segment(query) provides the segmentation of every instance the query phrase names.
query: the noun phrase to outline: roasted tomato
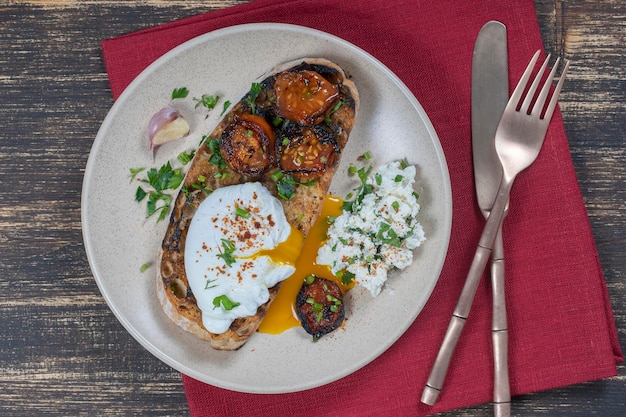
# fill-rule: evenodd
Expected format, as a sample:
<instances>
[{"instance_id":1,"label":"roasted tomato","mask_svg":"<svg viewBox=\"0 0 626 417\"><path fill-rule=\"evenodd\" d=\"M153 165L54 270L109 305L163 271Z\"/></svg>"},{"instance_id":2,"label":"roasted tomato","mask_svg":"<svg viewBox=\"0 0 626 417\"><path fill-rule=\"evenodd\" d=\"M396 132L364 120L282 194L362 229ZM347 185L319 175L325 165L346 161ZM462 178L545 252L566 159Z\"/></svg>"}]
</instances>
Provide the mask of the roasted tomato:
<instances>
[{"instance_id":1,"label":"roasted tomato","mask_svg":"<svg viewBox=\"0 0 626 417\"><path fill-rule=\"evenodd\" d=\"M305 331L310 334L316 339L318 339L336 329L340 326L345 316L345 311L342 299L343 295L339 287L335 282L313 275L309 275L304 281L296 300L296 308L298 317Z\"/></svg>"},{"instance_id":2,"label":"roasted tomato","mask_svg":"<svg viewBox=\"0 0 626 417\"><path fill-rule=\"evenodd\" d=\"M339 95L339 91L337 86L327 80L318 73L310 70L301 70L303 71L285 72L277 75L274 85L276 96L277 115L303 125L313 125L321 122Z\"/></svg>"},{"instance_id":3,"label":"roasted tomato","mask_svg":"<svg viewBox=\"0 0 626 417\"><path fill-rule=\"evenodd\" d=\"M244 175L253 176L259 176L275 164L275 159L274 155L275 143L274 134L271 128L264 118L255 115L247 114L240 114L234 116L231 122L222 133L220 147L222 156L229 166L234 170Z\"/></svg>"},{"instance_id":4,"label":"roasted tomato","mask_svg":"<svg viewBox=\"0 0 626 417\"><path fill-rule=\"evenodd\" d=\"M276 145L276 153L278 160L278 165L283 172L295 175L297 177L316 177L323 174L329 166L333 164L340 150L335 137L329 130L321 126L313 126L311 127L292 124L282 130Z\"/></svg>"}]
</instances>

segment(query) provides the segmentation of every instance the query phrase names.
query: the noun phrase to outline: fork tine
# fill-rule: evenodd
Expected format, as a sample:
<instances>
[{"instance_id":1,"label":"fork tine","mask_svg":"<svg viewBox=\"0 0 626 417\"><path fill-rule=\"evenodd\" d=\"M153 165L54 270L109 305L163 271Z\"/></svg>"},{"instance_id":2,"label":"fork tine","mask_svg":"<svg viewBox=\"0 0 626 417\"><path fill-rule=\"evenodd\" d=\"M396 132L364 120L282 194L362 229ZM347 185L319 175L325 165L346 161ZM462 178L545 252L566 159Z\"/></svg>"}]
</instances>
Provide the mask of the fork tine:
<instances>
[{"instance_id":1,"label":"fork tine","mask_svg":"<svg viewBox=\"0 0 626 417\"><path fill-rule=\"evenodd\" d=\"M535 104L532 110L531 115L536 115L534 116L540 117L545 103L557 69L560 61L558 57L550 73L543 86Z\"/></svg>"},{"instance_id":2,"label":"fork tine","mask_svg":"<svg viewBox=\"0 0 626 417\"><path fill-rule=\"evenodd\" d=\"M570 62L569 60L565 60L565 65L563 69L559 80L547 108L543 119L549 121L551 118L557 102L562 87L565 79L566 75ZM557 67L556 63L554 67L555 68Z\"/></svg>"},{"instance_id":3,"label":"fork tine","mask_svg":"<svg viewBox=\"0 0 626 417\"><path fill-rule=\"evenodd\" d=\"M545 60L541 66L535 77L531 86L528 91L523 103L520 108L520 112L529 113L531 103L534 97L537 90L539 84L544 73L550 58L552 54L548 54L547 58Z\"/></svg>"},{"instance_id":4,"label":"fork tine","mask_svg":"<svg viewBox=\"0 0 626 417\"><path fill-rule=\"evenodd\" d=\"M533 56L526 69L519 81L515 89L512 94L506 107L513 107L513 111L515 111L528 82L530 76L540 54L540 50L537 50Z\"/></svg>"}]
</instances>

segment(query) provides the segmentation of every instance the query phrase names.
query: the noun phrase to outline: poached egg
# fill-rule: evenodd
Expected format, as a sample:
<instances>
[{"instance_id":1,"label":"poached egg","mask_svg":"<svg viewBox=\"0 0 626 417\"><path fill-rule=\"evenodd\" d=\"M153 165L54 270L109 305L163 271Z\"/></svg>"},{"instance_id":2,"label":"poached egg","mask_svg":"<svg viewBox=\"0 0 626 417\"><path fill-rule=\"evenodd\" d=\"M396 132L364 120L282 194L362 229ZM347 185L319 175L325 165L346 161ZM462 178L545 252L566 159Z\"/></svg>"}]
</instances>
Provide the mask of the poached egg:
<instances>
[{"instance_id":1,"label":"poached egg","mask_svg":"<svg viewBox=\"0 0 626 417\"><path fill-rule=\"evenodd\" d=\"M219 334L227 330L235 319L256 314L258 307L268 301L270 288L295 273L295 262L300 252L303 241L303 235L288 223L281 202L257 181L219 188L213 192L200 204L191 221L185 243L184 255L187 278L202 313L202 321L208 331Z\"/></svg>"}]
</instances>

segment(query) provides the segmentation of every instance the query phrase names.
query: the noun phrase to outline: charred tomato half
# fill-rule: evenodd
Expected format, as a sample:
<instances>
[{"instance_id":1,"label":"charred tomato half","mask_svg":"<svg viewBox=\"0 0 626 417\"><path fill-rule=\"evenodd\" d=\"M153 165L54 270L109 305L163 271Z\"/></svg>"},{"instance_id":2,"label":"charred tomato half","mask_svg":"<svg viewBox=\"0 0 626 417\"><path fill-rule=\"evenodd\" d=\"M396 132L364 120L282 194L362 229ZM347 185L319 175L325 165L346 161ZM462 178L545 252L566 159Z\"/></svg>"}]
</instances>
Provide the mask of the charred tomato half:
<instances>
[{"instance_id":1,"label":"charred tomato half","mask_svg":"<svg viewBox=\"0 0 626 417\"><path fill-rule=\"evenodd\" d=\"M289 124L280 131L279 139L276 143L276 154L278 158L278 165L283 172L294 175L294 177L304 179L317 177L323 174L335 161L340 150L335 136L325 126L302 126L294 124Z\"/></svg>"},{"instance_id":2,"label":"charred tomato half","mask_svg":"<svg viewBox=\"0 0 626 417\"><path fill-rule=\"evenodd\" d=\"M275 138L273 130L263 117L245 113L243 114L236 114L221 135L220 148L222 156L231 169L244 175L257 177L275 165Z\"/></svg>"},{"instance_id":3,"label":"charred tomato half","mask_svg":"<svg viewBox=\"0 0 626 417\"><path fill-rule=\"evenodd\" d=\"M285 71L276 77L274 87L276 98L276 114L281 117L303 125L313 125L321 122L332 107L339 95L339 89L337 85L329 81L317 72L312 70Z\"/></svg>"},{"instance_id":4,"label":"charred tomato half","mask_svg":"<svg viewBox=\"0 0 626 417\"><path fill-rule=\"evenodd\" d=\"M305 331L313 336L314 339L318 339L338 328L341 324L345 316L345 311L342 299L343 297L341 290L335 282L313 275L309 275L304 281L296 299L296 309L298 317Z\"/></svg>"}]
</instances>

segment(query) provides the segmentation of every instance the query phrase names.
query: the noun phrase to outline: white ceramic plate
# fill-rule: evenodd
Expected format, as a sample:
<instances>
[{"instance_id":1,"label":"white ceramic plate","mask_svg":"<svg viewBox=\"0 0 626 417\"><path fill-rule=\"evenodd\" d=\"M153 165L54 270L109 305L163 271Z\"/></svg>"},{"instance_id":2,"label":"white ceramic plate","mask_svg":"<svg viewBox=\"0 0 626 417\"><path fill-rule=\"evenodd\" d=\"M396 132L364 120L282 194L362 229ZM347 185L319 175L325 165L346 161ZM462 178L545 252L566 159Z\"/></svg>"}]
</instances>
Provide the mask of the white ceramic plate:
<instances>
[{"instance_id":1,"label":"white ceramic plate","mask_svg":"<svg viewBox=\"0 0 626 417\"><path fill-rule=\"evenodd\" d=\"M446 162L436 134L425 112L406 86L387 68L366 52L334 36L307 28L281 24L250 24L218 30L188 41L159 59L139 75L114 104L99 130L87 163L82 194L82 226L87 255L99 289L113 312L128 331L151 353L179 371L204 382L231 390L255 393L283 393L308 389L332 382L361 368L380 355L396 341L414 321L428 299L441 271L449 241L452 211L450 182ZM130 183L129 168L160 166L183 151L196 147L203 134L208 134L217 123L221 108L208 113L193 108L191 97L217 93L225 100L236 102L249 88L251 82L276 65L302 57L324 57L341 65L358 86L361 100L360 113L331 188L331 193L344 197L358 184L354 176L348 176L347 167L366 150L373 154L372 165L378 166L390 160L404 158L418 166L418 190L422 207L421 218L427 237L425 244L416 250L414 264L403 271L393 273L381 295L373 299L366 291L354 290L346 305L348 320L344 330L339 330L315 343L301 328L294 328L279 335L255 334L238 352L220 352L174 325L162 312L157 300L154 262L167 222L156 223L154 218L145 219L145 205L134 202L135 183ZM147 138L147 123L154 113L169 103L172 90L183 86L190 90L190 97L175 102L191 124L191 135L185 140L167 144L158 150L156 161L152 161ZM143 263L151 265L147 271L139 272Z\"/></svg>"}]
</instances>

